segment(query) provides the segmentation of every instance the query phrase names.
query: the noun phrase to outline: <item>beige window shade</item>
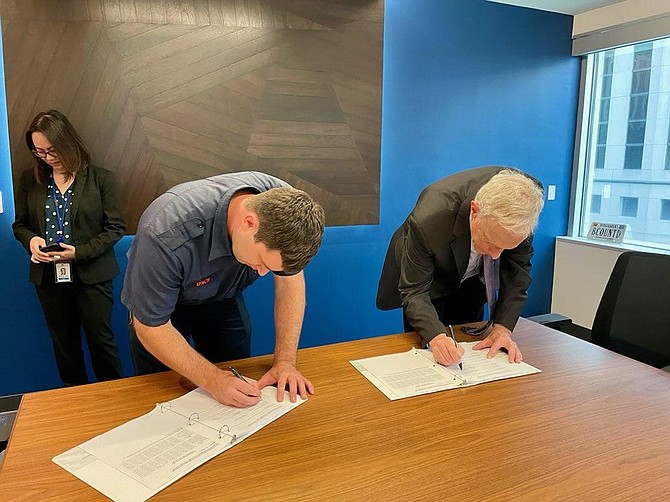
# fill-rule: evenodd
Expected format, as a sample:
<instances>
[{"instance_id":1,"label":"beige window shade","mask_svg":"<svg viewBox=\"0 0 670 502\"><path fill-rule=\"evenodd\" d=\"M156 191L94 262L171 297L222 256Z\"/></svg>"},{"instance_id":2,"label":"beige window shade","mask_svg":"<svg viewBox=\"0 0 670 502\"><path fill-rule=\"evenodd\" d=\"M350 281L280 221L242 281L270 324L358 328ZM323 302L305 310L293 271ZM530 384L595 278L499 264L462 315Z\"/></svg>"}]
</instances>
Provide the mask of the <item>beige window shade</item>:
<instances>
[{"instance_id":1,"label":"beige window shade","mask_svg":"<svg viewBox=\"0 0 670 502\"><path fill-rule=\"evenodd\" d=\"M611 26L576 36L573 40L572 56L577 56L636 43L653 40L670 36L670 12L662 15L652 17Z\"/></svg>"}]
</instances>

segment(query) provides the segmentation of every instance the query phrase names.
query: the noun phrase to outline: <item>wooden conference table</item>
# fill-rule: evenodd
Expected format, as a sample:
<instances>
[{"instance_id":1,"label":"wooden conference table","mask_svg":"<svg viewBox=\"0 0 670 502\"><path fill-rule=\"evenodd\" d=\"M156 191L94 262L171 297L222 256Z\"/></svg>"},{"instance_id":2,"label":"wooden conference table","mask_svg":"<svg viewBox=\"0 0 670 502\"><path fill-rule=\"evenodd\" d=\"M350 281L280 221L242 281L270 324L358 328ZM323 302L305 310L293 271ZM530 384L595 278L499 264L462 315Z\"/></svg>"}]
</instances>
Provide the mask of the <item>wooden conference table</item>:
<instances>
[{"instance_id":1,"label":"wooden conference table","mask_svg":"<svg viewBox=\"0 0 670 502\"><path fill-rule=\"evenodd\" d=\"M390 401L349 364L349 360L404 351L417 343L415 334L393 335L300 350L299 369L314 382L317 392L309 401L158 493L152 500L310 501L315 500L360 501L414 501L438 500L471 501L505 500L524 501L565 500L595 501L667 500L670 495L670 375L522 318L514 335L524 354L524 360L541 369L542 373L395 401ZM168 401L186 392L178 375L171 372L77 387L25 394L0 474L0 500L101 500L105 497L52 462L52 457L114 427L150 411L156 402ZM271 365L271 356L261 356L234 363L242 373L258 378Z\"/></svg>"}]
</instances>

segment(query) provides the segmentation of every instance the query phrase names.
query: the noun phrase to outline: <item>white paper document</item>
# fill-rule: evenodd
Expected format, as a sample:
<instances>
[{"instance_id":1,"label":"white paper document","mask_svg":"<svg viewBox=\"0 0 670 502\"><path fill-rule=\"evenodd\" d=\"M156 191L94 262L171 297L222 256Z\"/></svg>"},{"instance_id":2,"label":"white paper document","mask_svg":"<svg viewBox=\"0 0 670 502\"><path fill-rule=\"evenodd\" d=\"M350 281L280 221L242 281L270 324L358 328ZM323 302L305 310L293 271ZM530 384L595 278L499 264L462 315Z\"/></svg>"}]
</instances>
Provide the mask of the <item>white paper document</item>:
<instances>
[{"instance_id":1,"label":"white paper document","mask_svg":"<svg viewBox=\"0 0 670 502\"><path fill-rule=\"evenodd\" d=\"M463 370L459 369L458 365L443 366L435 362L429 349L412 349L406 352L350 361L350 363L391 400L400 399L450 389L475 385L496 380L538 373L540 370L526 363L510 364L505 353L499 352L492 359L486 359L487 349L475 351L472 347L478 342L458 343L466 349L462 360Z\"/></svg>"},{"instance_id":2,"label":"white paper document","mask_svg":"<svg viewBox=\"0 0 670 502\"><path fill-rule=\"evenodd\" d=\"M265 387L262 391L262 400L250 408L236 408L218 403L206 392L198 388L172 401L157 404L152 411L96 437L53 458L54 462L111 499L117 501L144 501L208 460L225 451L302 403L300 396L293 404L287 399L279 404L276 399L277 388Z\"/></svg>"}]
</instances>

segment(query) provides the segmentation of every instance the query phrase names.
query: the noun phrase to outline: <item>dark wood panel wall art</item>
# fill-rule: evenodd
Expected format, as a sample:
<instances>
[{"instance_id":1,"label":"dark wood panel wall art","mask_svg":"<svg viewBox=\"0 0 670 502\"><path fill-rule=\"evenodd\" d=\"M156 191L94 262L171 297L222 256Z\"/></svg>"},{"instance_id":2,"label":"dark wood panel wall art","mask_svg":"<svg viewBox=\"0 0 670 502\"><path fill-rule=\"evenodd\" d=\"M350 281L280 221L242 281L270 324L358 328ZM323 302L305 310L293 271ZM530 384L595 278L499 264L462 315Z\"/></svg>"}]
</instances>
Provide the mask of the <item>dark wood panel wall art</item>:
<instances>
[{"instance_id":1,"label":"dark wood panel wall art","mask_svg":"<svg viewBox=\"0 0 670 502\"><path fill-rule=\"evenodd\" d=\"M228 172L256 169L279 177L313 195L325 207L328 225L377 224L379 205L383 0L0 0L11 152L14 180L33 161L22 138L35 113L53 108L65 112L86 142L96 163L116 173L131 234L143 210L159 194L178 183Z\"/></svg>"}]
</instances>

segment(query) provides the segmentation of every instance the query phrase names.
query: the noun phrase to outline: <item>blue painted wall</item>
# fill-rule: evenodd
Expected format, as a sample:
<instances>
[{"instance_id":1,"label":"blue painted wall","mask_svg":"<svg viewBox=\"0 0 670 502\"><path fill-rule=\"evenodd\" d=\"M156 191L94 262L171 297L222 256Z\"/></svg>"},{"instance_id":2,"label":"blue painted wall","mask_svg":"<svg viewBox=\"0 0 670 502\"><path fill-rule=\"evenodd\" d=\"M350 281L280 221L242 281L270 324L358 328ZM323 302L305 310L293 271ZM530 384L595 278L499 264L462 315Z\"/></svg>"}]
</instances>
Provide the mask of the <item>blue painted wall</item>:
<instances>
[{"instance_id":1,"label":"blue painted wall","mask_svg":"<svg viewBox=\"0 0 670 502\"><path fill-rule=\"evenodd\" d=\"M380 225L328 228L322 249L307 270L308 304L301 343L303 347L399 332L402 327L400 311L380 312L374 306L377 281L389 237L413 206L421 189L435 180L462 169L488 164L514 165L557 187L557 199L546 204L535 240L537 252L533 262L533 282L525 316L549 311L553 269L553 237L566 233L578 83L579 61L570 56L572 17L475 0L386 0L383 93L381 203ZM28 257L10 233L14 216L4 93L4 73L0 73L0 185L6 211L0 215L0 254L4 268L0 285L0 395L60 386L48 336L32 286L27 281ZM259 280L245 293L254 321L254 354L273 351L272 279ZM126 375L131 372L125 327L126 313L118 301L122 278L117 278L114 322ZM115 247L121 267L125 269L125 253L133 239L127 236Z\"/></svg>"}]
</instances>

